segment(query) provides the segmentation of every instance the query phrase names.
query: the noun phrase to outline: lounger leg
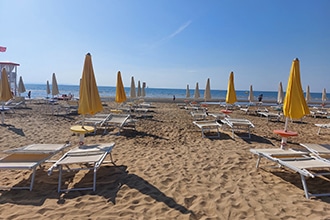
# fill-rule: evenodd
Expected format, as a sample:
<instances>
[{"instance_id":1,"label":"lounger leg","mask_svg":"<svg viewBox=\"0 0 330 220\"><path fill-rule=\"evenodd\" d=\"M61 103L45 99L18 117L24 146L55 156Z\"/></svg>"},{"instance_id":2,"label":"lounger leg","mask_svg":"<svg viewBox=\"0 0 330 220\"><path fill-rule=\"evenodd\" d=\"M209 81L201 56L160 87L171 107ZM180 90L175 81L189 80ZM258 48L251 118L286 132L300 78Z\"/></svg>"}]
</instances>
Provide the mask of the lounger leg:
<instances>
[{"instance_id":1,"label":"lounger leg","mask_svg":"<svg viewBox=\"0 0 330 220\"><path fill-rule=\"evenodd\" d=\"M93 181L93 191L97 190L96 189L96 175L97 169L98 168L94 167Z\"/></svg>"},{"instance_id":2,"label":"lounger leg","mask_svg":"<svg viewBox=\"0 0 330 220\"><path fill-rule=\"evenodd\" d=\"M36 172L36 166L33 170L31 181L29 190L32 191L32 190L34 183L35 176Z\"/></svg>"},{"instance_id":3,"label":"lounger leg","mask_svg":"<svg viewBox=\"0 0 330 220\"><path fill-rule=\"evenodd\" d=\"M305 196L308 200L310 197L308 191L307 183L306 182L305 177L301 174L300 173L302 184L304 189L305 195Z\"/></svg>"},{"instance_id":4,"label":"lounger leg","mask_svg":"<svg viewBox=\"0 0 330 220\"><path fill-rule=\"evenodd\" d=\"M256 164L256 168L258 168L260 163L261 157L261 155L258 155L257 163Z\"/></svg>"},{"instance_id":5,"label":"lounger leg","mask_svg":"<svg viewBox=\"0 0 330 220\"><path fill-rule=\"evenodd\" d=\"M318 134L319 136L321 129L321 127L319 127L317 135Z\"/></svg>"},{"instance_id":6,"label":"lounger leg","mask_svg":"<svg viewBox=\"0 0 330 220\"><path fill-rule=\"evenodd\" d=\"M61 186L62 176L62 165L59 165L59 172L58 187L58 192L62 191L61 190Z\"/></svg>"},{"instance_id":7,"label":"lounger leg","mask_svg":"<svg viewBox=\"0 0 330 220\"><path fill-rule=\"evenodd\" d=\"M202 128L201 130L202 134L202 138L206 137L205 136L204 133L204 129Z\"/></svg>"}]
</instances>

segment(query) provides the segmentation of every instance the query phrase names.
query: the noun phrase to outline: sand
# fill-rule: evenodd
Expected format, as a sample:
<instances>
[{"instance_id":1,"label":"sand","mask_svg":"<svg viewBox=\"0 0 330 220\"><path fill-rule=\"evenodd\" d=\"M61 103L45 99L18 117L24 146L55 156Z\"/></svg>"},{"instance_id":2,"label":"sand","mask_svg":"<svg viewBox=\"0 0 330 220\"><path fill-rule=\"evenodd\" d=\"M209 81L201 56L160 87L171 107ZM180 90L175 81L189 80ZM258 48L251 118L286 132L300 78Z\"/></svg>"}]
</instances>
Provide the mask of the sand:
<instances>
[{"instance_id":1,"label":"sand","mask_svg":"<svg viewBox=\"0 0 330 220\"><path fill-rule=\"evenodd\" d=\"M273 129L284 129L284 121L271 122L264 118L252 115L236 110L231 115L232 117L247 118L255 125L251 139L240 138L240 134L233 139L229 130L222 130L220 139L202 138L200 129L194 125L189 111L178 108L177 103L153 102L154 107L147 117L138 117L135 130L126 130L117 135L117 130L110 130L105 136L101 130L95 135L88 135L85 139L86 144L116 142L112 154L116 165L104 164L97 172L97 191L76 191L64 193L57 193L57 185L58 171L48 177L47 170L52 164L44 163L42 169L38 169L33 190L9 190L0 191L0 219L184 219L330 219L330 197L306 199L304 193L299 175L286 170L267 166L272 164L265 160L262 161L260 170L255 168L257 158L248 150L252 148L268 148L280 146L280 137L273 133ZM32 102L27 104L27 108L16 109L14 113L5 113L5 125L0 126L0 152L33 143L64 143L69 140L74 148L80 139L69 130L82 116L73 114L67 115L62 112L52 115L49 106ZM319 136L315 123L327 123L329 119L321 118L305 117L302 123L290 122L289 129L298 132L299 136L289 138L288 146L298 148L300 143L330 143L330 130L324 129ZM31 177L31 172L24 170L0 170L1 174L0 179L1 185L12 186L27 184ZM65 187L80 184L91 185L92 175L82 172L65 174ZM330 182L316 177L307 181L311 190L330 191ZM219 112L219 106L209 106L209 111ZM115 106L108 102L104 112ZM0 156L6 156L3 152Z\"/></svg>"}]
</instances>

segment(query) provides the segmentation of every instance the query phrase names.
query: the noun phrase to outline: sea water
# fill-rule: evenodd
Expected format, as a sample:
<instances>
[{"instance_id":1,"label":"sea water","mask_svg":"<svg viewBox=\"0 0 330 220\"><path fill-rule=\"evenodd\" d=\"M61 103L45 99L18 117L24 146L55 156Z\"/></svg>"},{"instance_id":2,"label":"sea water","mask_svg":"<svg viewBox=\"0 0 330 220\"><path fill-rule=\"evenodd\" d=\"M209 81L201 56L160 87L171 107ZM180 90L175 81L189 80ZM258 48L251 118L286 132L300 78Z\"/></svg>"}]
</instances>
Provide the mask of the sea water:
<instances>
[{"instance_id":1,"label":"sea water","mask_svg":"<svg viewBox=\"0 0 330 220\"><path fill-rule=\"evenodd\" d=\"M178 99L186 98L186 89L179 89L157 88L145 88L146 97L151 98L165 98L172 99L174 95ZM28 91L31 91L31 99L40 98L51 97L51 94L46 94L46 85L36 84L25 84L26 92L20 95L22 96L27 96ZM75 98L79 98L79 85L58 85L59 89L60 95L65 94L72 94ZM276 102L278 93L277 91L253 91L255 101L257 101L259 95L263 93L263 101ZM116 87L106 86L98 86L100 97L114 97L116 92ZM226 90L211 90L211 96L212 100L225 100L226 96ZM248 100L249 91L236 90L236 95L238 100ZM322 93L311 93L311 102L321 102ZM203 99L205 90L200 89L200 98ZM128 98L130 95L130 88L125 88L126 94ZM194 89L190 89L190 98L194 98Z\"/></svg>"}]
</instances>

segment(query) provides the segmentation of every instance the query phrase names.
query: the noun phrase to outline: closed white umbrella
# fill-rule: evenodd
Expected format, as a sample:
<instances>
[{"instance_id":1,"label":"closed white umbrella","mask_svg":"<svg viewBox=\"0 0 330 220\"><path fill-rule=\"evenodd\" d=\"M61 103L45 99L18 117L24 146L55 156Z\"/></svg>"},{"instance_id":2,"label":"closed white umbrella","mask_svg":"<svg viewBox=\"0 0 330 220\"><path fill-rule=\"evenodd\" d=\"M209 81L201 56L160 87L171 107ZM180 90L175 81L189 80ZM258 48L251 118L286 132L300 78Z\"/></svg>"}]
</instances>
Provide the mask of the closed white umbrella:
<instances>
[{"instance_id":1,"label":"closed white umbrella","mask_svg":"<svg viewBox=\"0 0 330 220\"><path fill-rule=\"evenodd\" d=\"M142 85L142 91L141 96L144 97L146 96L146 82L143 82Z\"/></svg>"},{"instance_id":2,"label":"closed white umbrella","mask_svg":"<svg viewBox=\"0 0 330 220\"><path fill-rule=\"evenodd\" d=\"M284 94L283 89L282 82L279 83L278 91L277 102L278 104L282 104L284 99Z\"/></svg>"},{"instance_id":3,"label":"closed white umbrella","mask_svg":"<svg viewBox=\"0 0 330 220\"><path fill-rule=\"evenodd\" d=\"M194 98L196 99L200 98L199 85L197 81L195 89Z\"/></svg>"},{"instance_id":4,"label":"closed white umbrella","mask_svg":"<svg viewBox=\"0 0 330 220\"><path fill-rule=\"evenodd\" d=\"M306 102L308 103L311 99L310 92L310 88L308 84L306 92Z\"/></svg>"},{"instance_id":5,"label":"closed white umbrella","mask_svg":"<svg viewBox=\"0 0 330 220\"><path fill-rule=\"evenodd\" d=\"M137 96L140 97L141 95L141 88L140 79L138 82L138 87Z\"/></svg>"},{"instance_id":6,"label":"closed white umbrella","mask_svg":"<svg viewBox=\"0 0 330 220\"><path fill-rule=\"evenodd\" d=\"M136 98L136 90L134 78L132 75L131 80L130 94L130 98Z\"/></svg>"},{"instance_id":7,"label":"closed white umbrella","mask_svg":"<svg viewBox=\"0 0 330 220\"><path fill-rule=\"evenodd\" d=\"M52 78L52 95L55 96L59 94L59 91L57 82L56 78L55 73L53 73Z\"/></svg>"},{"instance_id":8,"label":"closed white umbrella","mask_svg":"<svg viewBox=\"0 0 330 220\"><path fill-rule=\"evenodd\" d=\"M248 95L248 100L251 104L254 100L253 89L252 85L250 85L249 96Z\"/></svg>"},{"instance_id":9,"label":"closed white umbrella","mask_svg":"<svg viewBox=\"0 0 330 220\"><path fill-rule=\"evenodd\" d=\"M208 77L205 90L204 97L205 101L210 100L211 99L210 86L210 80Z\"/></svg>"},{"instance_id":10,"label":"closed white umbrella","mask_svg":"<svg viewBox=\"0 0 330 220\"><path fill-rule=\"evenodd\" d=\"M189 84L187 84L186 93L186 98L190 98L190 95Z\"/></svg>"},{"instance_id":11,"label":"closed white umbrella","mask_svg":"<svg viewBox=\"0 0 330 220\"><path fill-rule=\"evenodd\" d=\"M47 97L48 99L48 95L51 93L50 88L49 81L47 79L46 87L46 91Z\"/></svg>"},{"instance_id":12,"label":"closed white umbrella","mask_svg":"<svg viewBox=\"0 0 330 220\"><path fill-rule=\"evenodd\" d=\"M324 87L322 94L322 104L324 105L327 99L326 93L326 89Z\"/></svg>"},{"instance_id":13,"label":"closed white umbrella","mask_svg":"<svg viewBox=\"0 0 330 220\"><path fill-rule=\"evenodd\" d=\"M25 86L23 82L22 76L20 76L18 86L18 92L20 97L20 94L25 92L26 90Z\"/></svg>"}]
</instances>

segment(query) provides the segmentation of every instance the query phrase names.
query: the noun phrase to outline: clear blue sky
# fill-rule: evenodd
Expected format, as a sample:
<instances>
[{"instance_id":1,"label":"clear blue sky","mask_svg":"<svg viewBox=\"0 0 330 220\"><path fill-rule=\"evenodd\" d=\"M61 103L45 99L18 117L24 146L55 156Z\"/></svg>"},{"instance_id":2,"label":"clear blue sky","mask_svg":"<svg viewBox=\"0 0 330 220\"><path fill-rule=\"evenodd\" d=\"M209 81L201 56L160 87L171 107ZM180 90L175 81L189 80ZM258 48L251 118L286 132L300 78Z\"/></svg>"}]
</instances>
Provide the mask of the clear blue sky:
<instances>
[{"instance_id":1,"label":"clear blue sky","mask_svg":"<svg viewBox=\"0 0 330 220\"><path fill-rule=\"evenodd\" d=\"M79 84L84 60L86 52L91 52L97 84L105 86L115 86L117 70L121 71L125 87L129 87L131 75L138 81L145 81L150 88L185 88L188 83L193 90L197 81L201 89L205 89L207 78L211 79L211 89L226 90L229 74L232 70L235 75L235 89L247 91L252 83L254 90L276 91L281 80L285 90L293 58L299 58L303 88L310 84L311 92L321 92L324 87L330 92L330 0L322 0L187 0L100 0L96 1L78 0L0 0L0 46L7 46L7 52L0 54L0 60L20 63L17 76L22 76L25 83L44 83L51 80L52 72L56 73L58 84Z\"/></svg>"}]
</instances>

